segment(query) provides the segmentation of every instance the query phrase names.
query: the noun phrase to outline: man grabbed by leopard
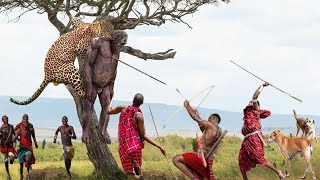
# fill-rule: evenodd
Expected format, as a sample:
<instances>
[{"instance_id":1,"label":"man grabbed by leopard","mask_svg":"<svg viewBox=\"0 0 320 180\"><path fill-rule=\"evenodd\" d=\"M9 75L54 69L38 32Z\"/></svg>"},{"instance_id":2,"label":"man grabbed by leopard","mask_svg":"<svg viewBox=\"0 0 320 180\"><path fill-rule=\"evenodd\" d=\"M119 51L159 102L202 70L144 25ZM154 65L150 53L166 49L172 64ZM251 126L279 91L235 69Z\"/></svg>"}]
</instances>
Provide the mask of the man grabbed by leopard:
<instances>
[{"instance_id":1,"label":"man grabbed by leopard","mask_svg":"<svg viewBox=\"0 0 320 180\"><path fill-rule=\"evenodd\" d=\"M128 37L126 32L118 30L120 31L114 31L112 35L112 39L107 38L103 37L97 37L92 40L86 54L86 61L84 69L84 74L85 96L83 102L83 111L82 115L83 121L82 129L83 127L82 140L85 143L89 141L89 125L94 105L97 96L98 94L101 106L101 110L99 122L99 129L108 143L110 143L110 137L107 131L106 132L108 121L107 112L107 108L109 105L114 93L114 85L117 73L118 60L120 56L120 50L127 42Z\"/></svg>"}]
</instances>

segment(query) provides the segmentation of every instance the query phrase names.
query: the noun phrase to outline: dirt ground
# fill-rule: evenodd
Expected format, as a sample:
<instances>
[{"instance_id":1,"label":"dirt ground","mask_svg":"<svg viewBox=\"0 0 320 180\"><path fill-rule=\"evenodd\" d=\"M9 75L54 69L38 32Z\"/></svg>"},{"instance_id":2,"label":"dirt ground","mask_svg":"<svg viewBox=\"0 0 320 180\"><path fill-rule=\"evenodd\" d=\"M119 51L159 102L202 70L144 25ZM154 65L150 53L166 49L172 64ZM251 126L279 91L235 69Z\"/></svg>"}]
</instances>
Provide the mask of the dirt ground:
<instances>
[{"instance_id":1,"label":"dirt ground","mask_svg":"<svg viewBox=\"0 0 320 180\"><path fill-rule=\"evenodd\" d=\"M30 172L31 179L40 180L67 180L68 178L66 171L64 168L46 168L44 169L35 169ZM75 174L71 173L73 178L78 179L80 178Z\"/></svg>"},{"instance_id":2,"label":"dirt ground","mask_svg":"<svg viewBox=\"0 0 320 180\"><path fill-rule=\"evenodd\" d=\"M164 172L158 171L154 171L155 170L151 171L143 171L143 173L144 179L149 180L147 179L163 180L175 180L175 179L174 175L170 173L171 174L165 174ZM179 173L178 175L176 172L176 175L179 180L183 180L187 177ZM172 176L167 176L170 175Z\"/></svg>"}]
</instances>

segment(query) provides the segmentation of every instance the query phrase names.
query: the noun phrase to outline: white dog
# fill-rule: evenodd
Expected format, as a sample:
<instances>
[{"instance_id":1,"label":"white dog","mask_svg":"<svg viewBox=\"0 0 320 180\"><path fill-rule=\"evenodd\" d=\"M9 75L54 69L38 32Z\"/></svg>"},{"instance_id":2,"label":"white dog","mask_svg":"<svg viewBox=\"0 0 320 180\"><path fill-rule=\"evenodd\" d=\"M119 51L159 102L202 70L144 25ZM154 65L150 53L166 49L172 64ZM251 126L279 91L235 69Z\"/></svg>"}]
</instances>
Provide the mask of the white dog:
<instances>
[{"instance_id":1,"label":"white dog","mask_svg":"<svg viewBox=\"0 0 320 180\"><path fill-rule=\"evenodd\" d=\"M303 117L298 118L295 110L293 110L294 116L296 120L297 133L296 135L297 137L301 128L302 132L302 136L300 137L306 137L306 138L312 135L311 138L316 140L317 144L318 142L315 130L315 123L313 119L309 118L301 118Z\"/></svg>"},{"instance_id":2,"label":"white dog","mask_svg":"<svg viewBox=\"0 0 320 180\"><path fill-rule=\"evenodd\" d=\"M311 134L311 138L316 140L317 144L318 142L318 141L315 130L315 124L313 119L307 118L306 121L307 119L306 125L306 129L305 134L304 134L306 138L310 136Z\"/></svg>"}]
</instances>

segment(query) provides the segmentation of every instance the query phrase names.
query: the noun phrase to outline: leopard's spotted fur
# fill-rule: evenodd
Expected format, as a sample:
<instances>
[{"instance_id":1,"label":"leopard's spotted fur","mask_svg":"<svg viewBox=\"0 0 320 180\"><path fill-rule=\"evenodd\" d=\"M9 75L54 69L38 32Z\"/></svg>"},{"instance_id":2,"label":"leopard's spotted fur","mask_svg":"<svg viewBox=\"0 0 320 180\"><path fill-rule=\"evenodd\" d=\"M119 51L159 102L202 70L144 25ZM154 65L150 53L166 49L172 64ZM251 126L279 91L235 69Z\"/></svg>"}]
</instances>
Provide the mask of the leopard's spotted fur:
<instances>
[{"instance_id":1,"label":"leopard's spotted fur","mask_svg":"<svg viewBox=\"0 0 320 180\"><path fill-rule=\"evenodd\" d=\"M92 39L96 37L105 37L111 39L112 33L114 29L111 23L107 21L100 21L93 23L85 23L76 19L73 19L73 23L74 27L73 30L59 37L54 43L48 51L45 60L44 69L45 73L45 77L40 86L34 94L28 99L24 101L18 101L14 99L9 99L14 103L20 105L26 105L34 101L41 93L50 82L53 82L55 86L62 82L67 85L71 85L75 91L75 95L78 96L83 97L84 93L82 85L82 81L79 73L74 64L75 59L79 56L83 58Z\"/></svg>"}]
</instances>

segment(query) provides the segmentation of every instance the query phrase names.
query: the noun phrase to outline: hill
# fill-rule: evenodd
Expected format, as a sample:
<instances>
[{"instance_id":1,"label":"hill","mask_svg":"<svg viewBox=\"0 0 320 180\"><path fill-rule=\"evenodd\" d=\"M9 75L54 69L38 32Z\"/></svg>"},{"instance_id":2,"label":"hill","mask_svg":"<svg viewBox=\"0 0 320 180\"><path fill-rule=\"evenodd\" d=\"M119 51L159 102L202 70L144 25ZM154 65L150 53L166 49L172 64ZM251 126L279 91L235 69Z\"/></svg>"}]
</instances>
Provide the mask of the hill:
<instances>
[{"instance_id":1,"label":"hill","mask_svg":"<svg viewBox=\"0 0 320 180\"><path fill-rule=\"evenodd\" d=\"M0 96L0 115L7 114L9 118L10 123L15 124L21 121L21 118L24 113L28 114L31 122L37 127L43 129L54 129L61 124L61 116L66 115L69 119L69 124L72 124L76 128L81 128L76 112L75 105L72 99L46 98L39 98L31 104L24 106L19 106L10 102L8 96ZM172 118L164 130L162 128L169 116L179 108L179 106L170 105L155 103L146 103L141 107L144 114L146 127L149 130L154 130L154 128L149 110L147 104L150 104L159 131L174 131L185 132L197 130L197 125L189 116L185 109L183 109ZM206 108L199 108L198 110L203 118L206 118L213 113L217 113L222 117L221 128L237 132L241 129L243 121L242 120L243 117L242 112L232 112ZM261 121L265 131L270 131L277 128L282 129L289 129L295 133L295 120L292 114L273 114L267 119ZM109 125L109 129L117 129L118 115L116 115L111 117ZM127 101L119 101L115 100L112 106L123 105L130 105L131 103ZM99 101L96 101L95 108L96 106L96 111L99 115L101 109L100 106ZM320 116L310 115L303 115L301 116L313 118L320 121ZM13 97L22 100L28 97ZM317 126L317 120L315 125Z\"/></svg>"}]
</instances>

